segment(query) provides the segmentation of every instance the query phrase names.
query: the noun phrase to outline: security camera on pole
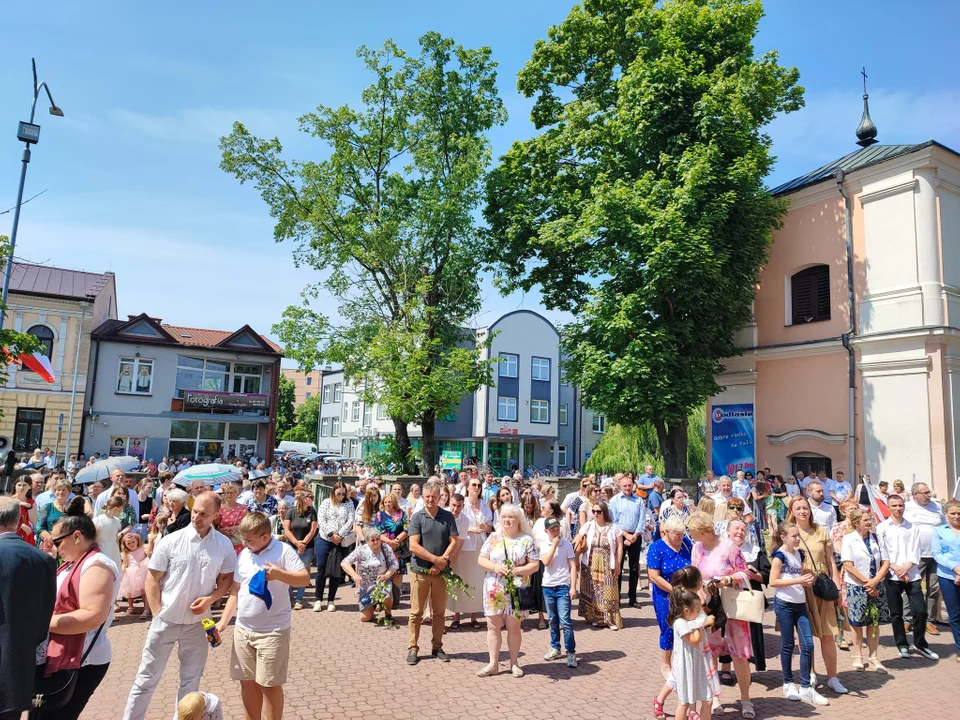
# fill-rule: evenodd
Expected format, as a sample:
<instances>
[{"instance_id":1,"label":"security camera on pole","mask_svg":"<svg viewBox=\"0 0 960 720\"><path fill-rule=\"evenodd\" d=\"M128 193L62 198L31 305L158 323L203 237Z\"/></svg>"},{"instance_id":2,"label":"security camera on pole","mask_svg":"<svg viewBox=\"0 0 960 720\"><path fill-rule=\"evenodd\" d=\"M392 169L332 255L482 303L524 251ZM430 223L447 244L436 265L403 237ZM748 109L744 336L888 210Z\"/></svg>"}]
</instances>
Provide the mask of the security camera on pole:
<instances>
[{"instance_id":1,"label":"security camera on pole","mask_svg":"<svg viewBox=\"0 0 960 720\"><path fill-rule=\"evenodd\" d=\"M9 289L21 207L27 169L31 156L30 145L38 143L40 126L34 123L36 105L41 89L45 91L50 101L49 111L51 115L63 117L64 113L55 103L49 88L45 82L38 83L35 59L32 59L33 75L33 98L29 122L20 121L17 135L18 139L25 143L22 159L22 166L16 205L14 210L13 221L10 237L10 246L9 255L6 260L2 296L0 300L0 327L3 319Z\"/></svg>"}]
</instances>

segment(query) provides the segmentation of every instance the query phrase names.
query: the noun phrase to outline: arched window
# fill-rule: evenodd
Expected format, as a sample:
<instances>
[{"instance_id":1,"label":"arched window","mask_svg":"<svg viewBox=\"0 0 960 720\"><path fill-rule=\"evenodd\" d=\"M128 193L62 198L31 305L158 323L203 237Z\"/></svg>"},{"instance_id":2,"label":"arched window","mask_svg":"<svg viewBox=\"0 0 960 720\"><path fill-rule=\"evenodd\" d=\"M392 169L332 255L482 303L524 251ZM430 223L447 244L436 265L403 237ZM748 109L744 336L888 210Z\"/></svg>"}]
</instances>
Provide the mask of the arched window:
<instances>
[{"instance_id":1,"label":"arched window","mask_svg":"<svg viewBox=\"0 0 960 720\"><path fill-rule=\"evenodd\" d=\"M52 359L52 353L54 337L53 331L44 325L34 325L27 332L38 340L43 346L43 352L48 359Z\"/></svg>"},{"instance_id":2,"label":"arched window","mask_svg":"<svg viewBox=\"0 0 960 720\"><path fill-rule=\"evenodd\" d=\"M820 321L829 320L831 315L829 265L816 265L798 272L791 277L792 324L802 324Z\"/></svg>"}]
</instances>

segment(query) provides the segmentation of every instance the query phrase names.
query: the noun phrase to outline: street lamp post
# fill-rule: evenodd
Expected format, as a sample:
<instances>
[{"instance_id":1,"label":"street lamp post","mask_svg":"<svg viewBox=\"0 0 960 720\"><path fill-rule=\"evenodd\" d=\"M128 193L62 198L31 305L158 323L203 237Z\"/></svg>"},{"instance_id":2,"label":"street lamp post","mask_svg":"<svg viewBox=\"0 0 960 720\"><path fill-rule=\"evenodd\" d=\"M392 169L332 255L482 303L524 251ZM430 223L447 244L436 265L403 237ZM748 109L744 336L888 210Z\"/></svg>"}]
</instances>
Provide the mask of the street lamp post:
<instances>
[{"instance_id":1,"label":"street lamp post","mask_svg":"<svg viewBox=\"0 0 960 720\"><path fill-rule=\"evenodd\" d=\"M41 89L45 91L50 101L49 111L51 115L63 117L64 113L55 103L49 88L45 82L38 83L35 59L32 59L33 79L33 97L29 122L19 122L17 138L25 144L22 159L22 166L16 204L14 211L10 240L9 255L6 259L0 311L0 327L5 316L5 308L8 295L15 249L26 174L31 155L30 145L38 143L40 126L34 123L36 105Z\"/></svg>"}]
</instances>

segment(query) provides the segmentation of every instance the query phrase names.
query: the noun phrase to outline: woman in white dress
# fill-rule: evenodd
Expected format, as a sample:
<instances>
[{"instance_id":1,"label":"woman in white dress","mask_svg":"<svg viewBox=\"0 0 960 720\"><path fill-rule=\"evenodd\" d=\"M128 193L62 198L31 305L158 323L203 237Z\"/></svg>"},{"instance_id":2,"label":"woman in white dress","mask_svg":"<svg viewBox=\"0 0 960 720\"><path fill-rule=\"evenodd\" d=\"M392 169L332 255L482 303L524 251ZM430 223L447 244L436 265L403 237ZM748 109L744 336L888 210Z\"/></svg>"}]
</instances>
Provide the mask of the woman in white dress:
<instances>
[{"instance_id":1,"label":"woman in white dress","mask_svg":"<svg viewBox=\"0 0 960 720\"><path fill-rule=\"evenodd\" d=\"M455 631L460 625L461 615L469 614L471 627L479 630L482 626L477 617L483 610L481 591L485 573L478 563L481 547L491 526L489 516L480 511L478 517L474 508L458 494L454 494L450 508L454 515L458 530L458 548L451 563L452 571L461 577L470 588L471 598L462 590L458 591L456 600L448 593L447 609L453 613L453 620L448 628ZM489 508L479 499L480 483L479 479L471 479L468 484L468 494L472 493L479 502L479 507L485 509L490 513Z\"/></svg>"}]
</instances>

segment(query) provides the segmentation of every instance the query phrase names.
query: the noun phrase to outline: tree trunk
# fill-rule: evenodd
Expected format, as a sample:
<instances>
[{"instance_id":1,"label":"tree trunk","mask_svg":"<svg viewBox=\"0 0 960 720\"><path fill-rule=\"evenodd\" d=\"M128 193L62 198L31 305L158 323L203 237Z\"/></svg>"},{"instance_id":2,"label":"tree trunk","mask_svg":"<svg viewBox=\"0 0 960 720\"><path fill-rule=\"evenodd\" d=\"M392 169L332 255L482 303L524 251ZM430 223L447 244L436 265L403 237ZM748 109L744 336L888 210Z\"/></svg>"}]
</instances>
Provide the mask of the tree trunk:
<instances>
[{"instance_id":1,"label":"tree trunk","mask_svg":"<svg viewBox=\"0 0 960 720\"><path fill-rule=\"evenodd\" d=\"M688 474L687 461L688 425L686 420L675 424L667 424L660 420L652 421L656 429L661 454L664 460L664 476L669 479L686 479Z\"/></svg>"},{"instance_id":2,"label":"tree trunk","mask_svg":"<svg viewBox=\"0 0 960 720\"><path fill-rule=\"evenodd\" d=\"M434 410L427 410L421 419L422 439L421 449L424 475L433 475L435 467L438 463L437 448L435 435L436 431L436 414Z\"/></svg>"},{"instance_id":3,"label":"tree trunk","mask_svg":"<svg viewBox=\"0 0 960 720\"><path fill-rule=\"evenodd\" d=\"M411 444L409 436L407 423L396 418L392 418L395 430L394 439L401 466L401 470L402 474L411 474L415 473L415 469L410 467L408 458L410 457Z\"/></svg>"}]
</instances>

